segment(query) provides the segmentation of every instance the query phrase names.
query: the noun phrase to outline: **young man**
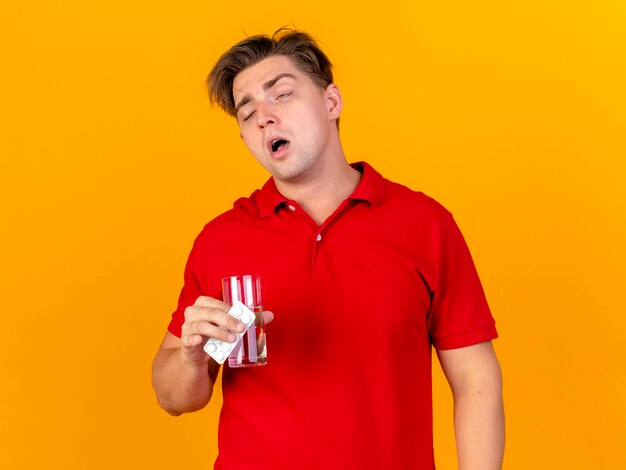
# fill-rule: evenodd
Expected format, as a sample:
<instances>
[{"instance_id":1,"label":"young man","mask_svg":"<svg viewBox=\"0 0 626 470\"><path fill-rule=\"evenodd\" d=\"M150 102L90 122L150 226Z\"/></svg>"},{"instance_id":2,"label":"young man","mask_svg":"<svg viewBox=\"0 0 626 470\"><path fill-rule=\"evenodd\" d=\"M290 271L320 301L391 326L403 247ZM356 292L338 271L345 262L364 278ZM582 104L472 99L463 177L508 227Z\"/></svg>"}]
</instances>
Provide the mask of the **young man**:
<instances>
[{"instance_id":1,"label":"young man","mask_svg":"<svg viewBox=\"0 0 626 470\"><path fill-rule=\"evenodd\" d=\"M431 346L435 347L454 396L457 449L461 470L501 468L504 434L500 369L490 341L498 336L467 246L450 213L429 197L386 180L366 163L347 164L340 141L338 123L343 104L340 90L333 82L330 62L307 33L282 29L272 37L255 36L238 43L221 57L209 76L209 94L214 101L237 119L244 144L271 176L261 190L237 201L232 209L207 224L196 240L188 261L179 303L153 365L153 384L162 408L174 415L201 409L209 402L219 367L202 349L209 337L230 341L244 326L226 314L230 307L221 301L221 277L252 272L262 275L264 306L276 313L264 312L270 337L267 366L247 369L223 368L223 404L219 428L219 454L215 469L434 469L432 434Z\"/></svg>"}]
</instances>

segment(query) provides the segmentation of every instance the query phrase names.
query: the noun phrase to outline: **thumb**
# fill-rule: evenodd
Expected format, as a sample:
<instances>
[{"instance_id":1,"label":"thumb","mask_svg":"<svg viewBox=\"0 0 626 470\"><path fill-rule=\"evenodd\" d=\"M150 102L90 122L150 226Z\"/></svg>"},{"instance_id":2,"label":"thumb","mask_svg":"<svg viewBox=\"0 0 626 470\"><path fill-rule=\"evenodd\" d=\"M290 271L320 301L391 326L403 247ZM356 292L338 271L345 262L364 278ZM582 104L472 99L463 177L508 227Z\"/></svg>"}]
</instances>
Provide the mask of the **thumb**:
<instances>
[{"instance_id":1,"label":"thumb","mask_svg":"<svg viewBox=\"0 0 626 470\"><path fill-rule=\"evenodd\" d=\"M263 320L264 324L267 324L271 322L274 318L274 316L273 312L269 311L263 311Z\"/></svg>"}]
</instances>

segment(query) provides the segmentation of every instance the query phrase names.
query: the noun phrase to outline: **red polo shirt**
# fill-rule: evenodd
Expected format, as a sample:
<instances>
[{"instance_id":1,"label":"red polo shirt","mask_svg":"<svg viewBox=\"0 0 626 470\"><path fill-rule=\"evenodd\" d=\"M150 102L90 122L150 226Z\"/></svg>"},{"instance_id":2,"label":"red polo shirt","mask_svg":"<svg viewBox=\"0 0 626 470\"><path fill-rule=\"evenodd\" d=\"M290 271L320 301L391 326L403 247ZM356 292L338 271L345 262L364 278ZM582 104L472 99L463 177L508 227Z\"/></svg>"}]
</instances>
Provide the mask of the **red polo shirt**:
<instances>
[{"instance_id":1,"label":"red polo shirt","mask_svg":"<svg viewBox=\"0 0 626 470\"><path fill-rule=\"evenodd\" d=\"M224 401L219 424L219 453L215 469L434 469L432 434L431 344L440 349L460 348L497 337L496 329L467 246L450 213L431 198L387 180L366 163L353 165L363 174L359 186L320 227L296 203L280 195L272 179L249 197L237 200L233 209L209 222L197 238L185 269L185 284L168 330L179 337L185 309L201 295L221 298L221 277L248 273L261 274L264 307L275 312L275 320L267 326L268 365L244 369L224 368L223 384Z\"/></svg>"}]
</instances>

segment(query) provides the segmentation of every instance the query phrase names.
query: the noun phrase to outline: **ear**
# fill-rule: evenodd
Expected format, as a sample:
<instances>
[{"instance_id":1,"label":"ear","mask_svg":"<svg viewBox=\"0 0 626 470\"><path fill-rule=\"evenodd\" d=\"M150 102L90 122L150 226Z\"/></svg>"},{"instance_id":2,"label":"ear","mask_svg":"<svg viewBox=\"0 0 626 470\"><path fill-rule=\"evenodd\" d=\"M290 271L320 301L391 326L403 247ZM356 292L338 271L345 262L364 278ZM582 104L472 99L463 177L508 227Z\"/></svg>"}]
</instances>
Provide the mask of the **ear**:
<instances>
[{"instance_id":1,"label":"ear","mask_svg":"<svg viewBox=\"0 0 626 470\"><path fill-rule=\"evenodd\" d=\"M343 107L343 102L341 92L339 88L336 84L332 83L326 88L324 93L325 95L326 104L330 119L335 120L339 118Z\"/></svg>"}]
</instances>

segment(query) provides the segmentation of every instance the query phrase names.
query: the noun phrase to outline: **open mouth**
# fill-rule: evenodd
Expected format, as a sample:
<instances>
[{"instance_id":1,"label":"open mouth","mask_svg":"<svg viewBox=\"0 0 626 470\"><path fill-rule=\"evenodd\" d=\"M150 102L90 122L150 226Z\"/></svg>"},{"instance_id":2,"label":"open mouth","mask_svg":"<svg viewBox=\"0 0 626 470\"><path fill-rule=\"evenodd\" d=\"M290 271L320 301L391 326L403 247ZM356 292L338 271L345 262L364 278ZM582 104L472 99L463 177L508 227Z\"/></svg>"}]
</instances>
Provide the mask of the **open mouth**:
<instances>
[{"instance_id":1,"label":"open mouth","mask_svg":"<svg viewBox=\"0 0 626 470\"><path fill-rule=\"evenodd\" d=\"M283 147L289 143L289 141L281 139L277 139L271 142L271 148L272 152L276 152Z\"/></svg>"}]
</instances>

